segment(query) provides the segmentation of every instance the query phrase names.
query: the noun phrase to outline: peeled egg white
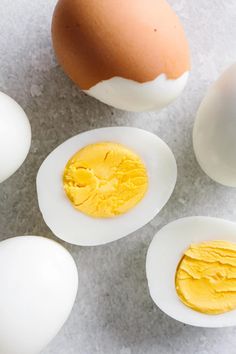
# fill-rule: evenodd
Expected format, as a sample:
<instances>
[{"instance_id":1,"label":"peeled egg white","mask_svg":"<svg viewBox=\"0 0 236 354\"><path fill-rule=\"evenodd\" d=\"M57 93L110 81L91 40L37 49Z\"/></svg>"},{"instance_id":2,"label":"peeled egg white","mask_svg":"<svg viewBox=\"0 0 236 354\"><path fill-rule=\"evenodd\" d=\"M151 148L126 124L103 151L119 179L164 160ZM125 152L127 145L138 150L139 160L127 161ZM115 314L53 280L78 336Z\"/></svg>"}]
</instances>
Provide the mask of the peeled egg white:
<instances>
[{"instance_id":1,"label":"peeled egg white","mask_svg":"<svg viewBox=\"0 0 236 354\"><path fill-rule=\"evenodd\" d=\"M217 218L196 216L192 217L183 218L170 223L162 228L153 239L148 250L146 262L146 273L151 297L158 307L169 316L179 321L193 326L206 327L224 327L236 325L236 310L218 315L209 315L194 311L182 303L178 297L175 287L175 276L177 267L184 253L192 243L198 243L215 240L223 240L232 242L236 242L236 223Z\"/></svg>"},{"instance_id":2,"label":"peeled egg white","mask_svg":"<svg viewBox=\"0 0 236 354\"><path fill-rule=\"evenodd\" d=\"M155 79L151 81L143 83L139 83L134 81L119 77L115 77L108 80L104 80L88 90L84 90L85 93L101 101L102 102L119 109L136 112L151 111L159 111L167 106L178 98L178 97L183 91L187 83L189 72L186 72L175 80L167 78L165 74L161 74Z\"/></svg>"},{"instance_id":3,"label":"peeled egg white","mask_svg":"<svg viewBox=\"0 0 236 354\"><path fill-rule=\"evenodd\" d=\"M104 244L118 239L128 235L148 223L161 209L166 204L172 193L176 182L177 174L176 162L172 152L169 148L162 140L152 133L140 129L129 127L108 127L89 131L78 135L66 141L53 151L45 160L39 170L37 177L37 189L39 206L45 222L55 235L67 242L79 245L87 246ZM123 144L132 150L141 157L147 169L149 180L149 185L147 193L139 204L127 213L113 218L105 219L92 218L80 212L74 208L65 194L63 188L62 177L64 169L69 159L79 150L87 145L103 141L109 141Z\"/></svg>"},{"instance_id":4,"label":"peeled egg white","mask_svg":"<svg viewBox=\"0 0 236 354\"><path fill-rule=\"evenodd\" d=\"M21 166L25 159L29 151L31 142L31 129L30 124L26 115L22 108L11 98L4 93L0 92L0 183L7 179L9 177Z\"/></svg>"},{"instance_id":5,"label":"peeled egg white","mask_svg":"<svg viewBox=\"0 0 236 354\"><path fill-rule=\"evenodd\" d=\"M201 167L207 175L217 182L230 187L236 187L236 63L223 73L223 75L212 86L203 100L198 111L193 130L193 144L196 157Z\"/></svg>"},{"instance_id":6,"label":"peeled egg white","mask_svg":"<svg viewBox=\"0 0 236 354\"><path fill-rule=\"evenodd\" d=\"M70 313L75 300L78 284L78 275L76 266L73 259L66 249L54 241L42 237L32 236L22 236L13 238L0 242L0 354L36 354L40 353L59 331L67 319Z\"/></svg>"}]
</instances>

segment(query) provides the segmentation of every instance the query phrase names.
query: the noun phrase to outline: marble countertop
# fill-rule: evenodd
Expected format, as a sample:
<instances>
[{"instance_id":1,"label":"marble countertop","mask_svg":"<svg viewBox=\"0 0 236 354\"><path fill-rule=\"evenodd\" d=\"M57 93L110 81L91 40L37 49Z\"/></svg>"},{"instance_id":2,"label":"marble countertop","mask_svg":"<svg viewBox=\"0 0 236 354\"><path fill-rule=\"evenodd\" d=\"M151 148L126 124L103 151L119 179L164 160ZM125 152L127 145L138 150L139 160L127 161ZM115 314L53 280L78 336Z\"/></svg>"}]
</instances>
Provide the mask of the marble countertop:
<instances>
[{"instance_id":1,"label":"marble countertop","mask_svg":"<svg viewBox=\"0 0 236 354\"><path fill-rule=\"evenodd\" d=\"M196 161L193 153L191 136L194 119L198 106L208 87L226 67L236 60L236 0L169 0L183 22L190 43L192 55L192 73L187 87L183 95L172 105L160 113L127 113L106 106L80 92L64 74L56 62L51 44L50 33L50 23L55 1L0 0L0 89L14 98L23 106L31 121L33 136L31 151L26 162L18 172L0 186L0 236L2 240L12 236L32 234L55 238L46 226L38 210L35 186L35 177L40 164L49 152L63 141L79 132L98 127L120 125L135 126L149 130L159 135L171 148L176 156L178 167L178 181L175 191L167 205L151 223L128 237L114 243L100 247L85 248L64 244L72 254L77 264L80 277L79 291L74 309L68 321L59 334L42 354L164 354L175 353L190 354L235 354L236 338L234 329L203 329L186 326L171 319L161 312L154 304L149 295L145 273L145 257L148 246L156 231L171 220L188 215L206 215L222 217L232 220L236 220L236 190L220 186L209 179L201 170Z\"/></svg>"}]
</instances>

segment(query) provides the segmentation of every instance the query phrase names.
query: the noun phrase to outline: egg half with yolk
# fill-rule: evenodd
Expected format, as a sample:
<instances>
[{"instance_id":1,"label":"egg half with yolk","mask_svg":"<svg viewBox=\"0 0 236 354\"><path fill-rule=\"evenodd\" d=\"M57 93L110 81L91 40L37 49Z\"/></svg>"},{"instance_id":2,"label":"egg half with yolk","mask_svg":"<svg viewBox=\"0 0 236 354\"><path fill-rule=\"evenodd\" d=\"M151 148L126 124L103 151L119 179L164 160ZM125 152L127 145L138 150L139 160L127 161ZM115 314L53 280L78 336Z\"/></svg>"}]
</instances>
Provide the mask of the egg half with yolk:
<instances>
[{"instance_id":1,"label":"egg half with yolk","mask_svg":"<svg viewBox=\"0 0 236 354\"><path fill-rule=\"evenodd\" d=\"M173 318L187 324L203 327L224 327L236 325L236 223L217 218L196 216L180 219L170 223L161 229L156 235L151 243L147 253L146 268L148 283L151 296L160 309Z\"/></svg>"},{"instance_id":2,"label":"egg half with yolk","mask_svg":"<svg viewBox=\"0 0 236 354\"><path fill-rule=\"evenodd\" d=\"M128 235L148 223L161 209L165 205L172 193L176 182L177 174L176 162L172 152L166 144L154 134L140 129L129 127L111 127L92 130L78 135L66 141L53 151L45 160L39 170L37 177L37 189L39 206L46 223L55 235L64 240L73 244L84 245L96 245L108 243Z\"/></svg>"},{"instance_id":3,"label":"egg half with yolk","mask_svg":"<svg viewBox=\"0 0 236 354\"><path fill-rule=\"evenodd\" d=\"M190 58L188 45L183 28L176 14L165 0L131 0L127 1L111 0L59 0L54 12L52 24L52 39L57 58L64 70L75 83L88 94L105 103L120 109L131 111L142 111L159 110L168 105L180 95L186 84L190 68Z\"/></svg>"}]
</instances>

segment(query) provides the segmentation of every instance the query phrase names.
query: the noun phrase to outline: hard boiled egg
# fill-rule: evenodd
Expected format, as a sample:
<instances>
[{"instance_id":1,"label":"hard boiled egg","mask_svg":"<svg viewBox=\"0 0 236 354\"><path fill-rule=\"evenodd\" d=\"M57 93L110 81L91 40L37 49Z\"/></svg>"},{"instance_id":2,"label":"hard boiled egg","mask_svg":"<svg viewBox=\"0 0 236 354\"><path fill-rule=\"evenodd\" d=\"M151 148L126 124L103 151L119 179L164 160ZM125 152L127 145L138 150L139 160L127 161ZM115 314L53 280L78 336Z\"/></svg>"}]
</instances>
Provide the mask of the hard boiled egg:
<instances>
[{"instance_id":1,"label":"hard boiled egg","mask_svg":"<svg viewBox=\"0 0 236 354\"><path fill-rule=\"evenodd\" d=\"M139 111L160 110L178 97L186 84L190 67L189 49L183 28L177 16L165 0L135 0L127 1L109 0L96 1L90 0L59 0L54 13L52 24L52 38L58 61L69 76L86 93L109 105L128 111Z\"/></svg>"},{"instance_id":2,"label":"hard boiled egg","mask_svg":"<svg viewBox=\"0 0 236 354\"><path fill-rule=\"evenodd\" d=\"M78 135L66 141L52 152L45 160L39 170L37 177L37 189L39 206L46 223L55 235L64 240L73 244L86 246L104 244L128 235L148 223L162 208L166 204L172 193L176 182L177 172L176 161L170 149L162 140L152 133L140 129L129 127L111 127L92 130Z\"/></svg>"},{"instance_id":3,"label":"hard boiled egg","mask_svg":"<svg viewBox=\"0 0 236 354\"><path fill-rule=\"evenodd\" d=\"M159 308L174 319L190 325L204 327L224 327L236 325L236 310L214 315L199 312L185 305L178 296L176 286L176 273L183 264L183 258L190 246L195 255L195 263L199 260L201 264L196 269L197 274L195 282L201 280L201 276L200 272L203 266L207 276L203 281L205 285L203 289L193 286L196 291L194 302L203 294L207 293L207 286L217 287L216 290L221 292L221 302L223 296L227 296L227 289L232 293L235 279L231 279L232 275L235 270L236 264L235 252L236 246L236 224L226 220L208 217L189 217L177 220L163 227L156 235L151 243L147 253L146 266L146 271L150 293L152 298ZM217 248L225 252L232 241L233 245L232 252L230 257L226 256L219 262L220 253ZM204 264L196 251L200 243L203 253L203 257L207 256ZM222 264L223 273L220 275L219 268ZM206 247L212 250L211 254L206 252ZM229 277L227 277L226 268L228 264ZM188 272L184 277L185 281L188 281ZM216 257L217 261L214 262L211 257ZM216 252L214 252L213 246L216 246ZM190 289L191 296L194 289ZM185 262L185 273L187 271ZM191 267L190 273L194 270ZM234 263L234 267L229 264ZM201 281L196 284L201 285ZM206 304L208 299L203 303Z\"/></svg>"},{"instance_id":4,"label":"hard boiled egg","mask_svg":"<svg viewBox=\"0 0 236 354\"><path fill-rule=\"evenodd\" d=\"M30 236L23 236L10 239L0 242L0 282L1 286L0 297L0 353L5 354L39 354L44 348L53 338L61 328L67 319L71 311L76 296L78 284L78 278L77 269L74 261L70 254L60 245L53 241L42 237Z\"/></svg>"},{"instance_id":5,"label":"hard boiled egg","mask_svg":"<svg viewBox=\"0 0 236 354\"><path fill-rule=\"evenodd\" d=\"M30 124L26 115L21 107L11 98L4 93L0 92L0 183L7 179L9 177L21 166L25 159L29 151L31 142L31 131Z\"/></svg>"},{"instance_id":6,"label":"hard boiled egg","mask_svg":"<svg viewBox=\"0 0 236 354\"><path fill-rule=\"evenodd\" d=\"M202 102L198 111L193 130L193 144L196 157L201 167L207 175L217 182L230 187L236 187L236 63L223 73L223 74L209 90Z\"/></svg>"}]
</instances>

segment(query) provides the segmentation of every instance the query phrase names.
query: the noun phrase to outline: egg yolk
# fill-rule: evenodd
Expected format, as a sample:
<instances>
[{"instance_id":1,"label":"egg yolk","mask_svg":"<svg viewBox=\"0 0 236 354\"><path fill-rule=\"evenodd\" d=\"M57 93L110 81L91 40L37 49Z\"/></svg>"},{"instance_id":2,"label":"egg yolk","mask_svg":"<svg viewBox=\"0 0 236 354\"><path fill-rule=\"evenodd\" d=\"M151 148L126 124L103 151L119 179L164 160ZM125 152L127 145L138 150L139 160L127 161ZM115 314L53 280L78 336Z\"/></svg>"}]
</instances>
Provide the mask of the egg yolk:
<instances>
[{"instance_id":1,"label":"egg yolk","mask_svg":"<svg viewBox=\"0 0 236 354\"><path fill-rule=\"evenodd\" d=\"M177 269L175 282L177 294L183 303L194 310L207 314L215 315L227 312L236 308L236 244L224 241L213 241L190 246L190 247L185 253Z\"/></svg>"},{"instance_id":2,"label":"egg yolk","mask_svg":"<svg viewBox=\"0 0 236 354\"><path fill-rule=\"evenodd\" d=\"M107 218L116 216L126 213L140 202L146 193L148 186L148 178L145 166L139 156L121 144L110 142L101 142L86 146L79 151L70 159L65 168L63 178L64 189L67 196L77 210L92 217L101 218Z\"/></svg>"}]
</instances>

